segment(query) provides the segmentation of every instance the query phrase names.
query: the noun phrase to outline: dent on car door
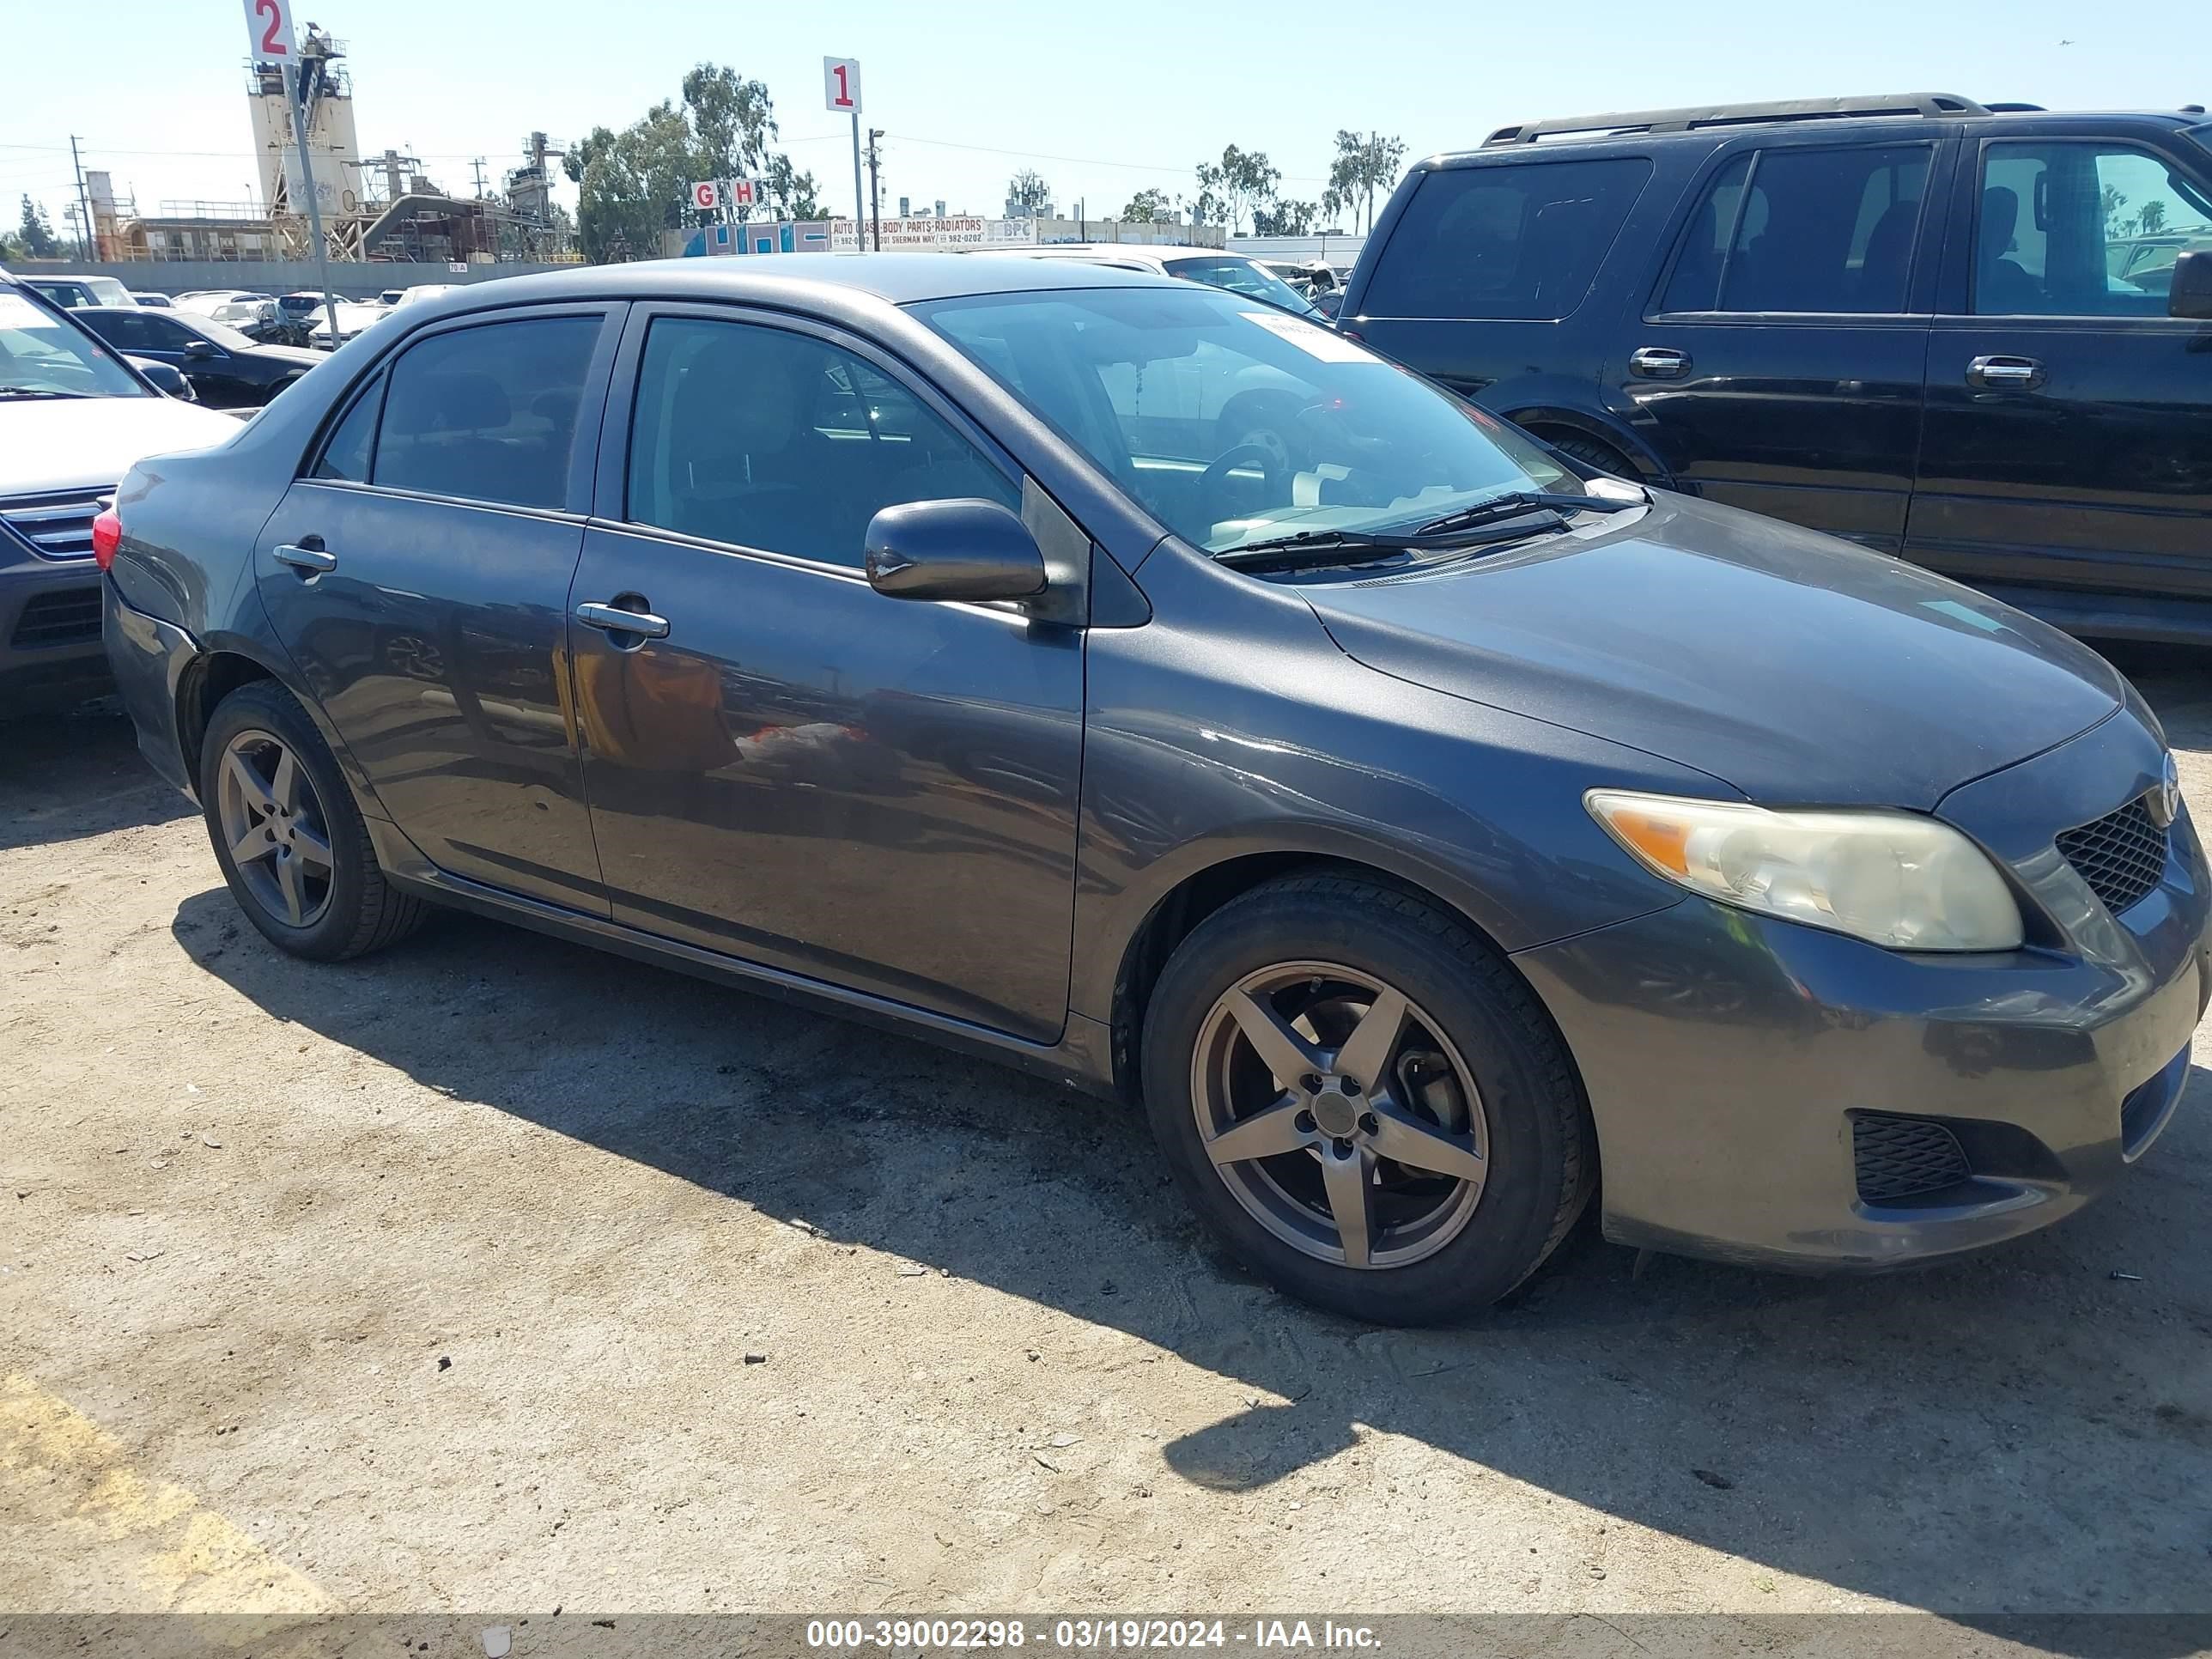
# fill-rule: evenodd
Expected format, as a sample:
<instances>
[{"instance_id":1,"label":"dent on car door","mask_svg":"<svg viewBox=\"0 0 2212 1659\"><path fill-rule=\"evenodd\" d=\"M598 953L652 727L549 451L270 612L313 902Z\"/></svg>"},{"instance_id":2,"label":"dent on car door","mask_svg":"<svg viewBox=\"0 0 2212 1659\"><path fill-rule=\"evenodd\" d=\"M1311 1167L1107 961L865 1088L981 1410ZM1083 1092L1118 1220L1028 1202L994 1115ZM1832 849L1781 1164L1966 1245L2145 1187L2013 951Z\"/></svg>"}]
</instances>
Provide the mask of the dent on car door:
<instances>
[{"instance_id":1,"label":"dent on car door","mask_svg":"<svg viewBox=\"0 0 2212 1659\"><path fill-rule=\"evenodd\" d=\"M357 392L261 535L255 574L273 625L368 779L379 805L438 868L470 879L605 915L569 701L566 620L616 324L611 308L597 307L444 327L410 344Z\"/></svg>"},{"instance_id":2,"label":"dent on car door","mask_svg":"<svg viewBox=\"0 0 2212 1659\"><path fill-rule=\"evenodd\" d=\"M666 314L634 323L615 384L635 403L606 423L630 434L626 467L603 492L576 577L571 635L592 819L616 918L649 932L1041 1041L1058 1034L1066 1012L1081 738L1082 632L1007 607L895 600L876 593L861 576L864 533L875 510L903 501L981 497L1020 505L1018 476L948 410L848 341L726 317Z\"/></svg>"}]
</instances>

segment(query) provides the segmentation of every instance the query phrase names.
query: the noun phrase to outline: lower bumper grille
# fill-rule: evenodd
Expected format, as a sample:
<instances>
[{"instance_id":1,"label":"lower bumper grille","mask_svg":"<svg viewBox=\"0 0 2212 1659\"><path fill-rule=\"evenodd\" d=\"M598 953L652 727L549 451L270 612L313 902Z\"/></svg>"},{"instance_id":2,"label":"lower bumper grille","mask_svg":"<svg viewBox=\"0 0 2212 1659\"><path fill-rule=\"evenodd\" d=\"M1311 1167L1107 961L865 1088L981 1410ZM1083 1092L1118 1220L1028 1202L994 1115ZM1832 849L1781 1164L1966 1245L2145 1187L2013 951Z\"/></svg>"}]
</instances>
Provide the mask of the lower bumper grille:
<instances>
[{"instance_id":1,"label":"lower bumper grille","mask_svg":"<svg viewBox=\"0 0 2212 1659\"><path fill-rule=\"evenodd\" d=\"M2151 893L2163 876L2167 854L2167 836L2151 818L2147 797L2139 797L2103 818L2064 832L2057 837L2057 848L2115 917Z\"/></svg>"},{"instance_id":2,"label":"lower bumper grille","mask_svg":"<svg viewBox=\"0 0 2212 1659\"><path fill-rule=\"evenodd\" d=\"M1973 1170L1954 1132L1940 1122L1875 1114L1860 1114L1852 1117L1855 1170L1858 1194L1863 1203L1885 1204L1936 1192L1970 1179Z\"/></svg>"},{"instance_id":3,"label":"lower bumper grille","mask_svg":"<svg viewBox=\"0 0 2212 1659\"><path fill-rule=\"evenodd\" d=\"M11 638L11 647L20 650L50 648L98 641L101 634L100 591L96 584L40 592L28 599L19 617Z\"/></svg>"}]
</instances>

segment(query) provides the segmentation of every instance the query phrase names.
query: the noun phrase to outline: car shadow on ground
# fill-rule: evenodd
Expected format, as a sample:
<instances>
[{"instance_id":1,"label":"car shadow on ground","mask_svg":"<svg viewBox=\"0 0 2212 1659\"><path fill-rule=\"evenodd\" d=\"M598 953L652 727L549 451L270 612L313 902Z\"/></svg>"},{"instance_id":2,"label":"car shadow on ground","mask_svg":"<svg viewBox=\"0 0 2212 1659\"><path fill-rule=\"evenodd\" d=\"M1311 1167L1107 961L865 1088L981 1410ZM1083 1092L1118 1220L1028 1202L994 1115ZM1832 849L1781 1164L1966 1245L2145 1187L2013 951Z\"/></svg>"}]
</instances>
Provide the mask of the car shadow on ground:
<instances>
[{"instance_id":1,"label":"car shadow on ground","mask_svg":"<svg viewBox=\"0 0 2212 1659\"><path fill-rule=\"evenodd\" d=\"M52 713L0 720L0 850L100 836L114 830L167 822L195 813L191 802L155 775L138 752L131 724L112 696Z\"/></svg>"},{"instance_id":2,"label":"car shadow on ground","mask_svg":"<svg viewBox=\"0 0 2212 1659\"><path fill-rule=\"evenodd\" d=\"M1486 1470L1786 1573L1980 1622L2012 1612L2212 1609L2201 1495L2212 1486L2212 1423L2198 1382L2212 1324L2212 1250L2201 1224L2212 1152L2207 1074L2195 1071L2179 1121L2121 1192L2060 1228L1967 1261L1884 1279L1797 1279L1662 1257L1645 1265L1583 1228L1508 1307L1455 1330L1366 1329L1290 1303L1216 1252L1170 1187L1138 1114L960 1056L749 994L702 983L471 917L450 916L392 954L335 969L285 960L259 939L219 886L183 902L173 933L195 961L266 1011L360 1051L463 1102L479 1102L783 1218L1126 1332L1251 1388L1254 1405L1163 1448L1172 1475L1211 1489L1258 1490L1372 1433L1413 1437L1467 1461L1466 1503L1480 1504Z\"/></svg>"}]
</instances>

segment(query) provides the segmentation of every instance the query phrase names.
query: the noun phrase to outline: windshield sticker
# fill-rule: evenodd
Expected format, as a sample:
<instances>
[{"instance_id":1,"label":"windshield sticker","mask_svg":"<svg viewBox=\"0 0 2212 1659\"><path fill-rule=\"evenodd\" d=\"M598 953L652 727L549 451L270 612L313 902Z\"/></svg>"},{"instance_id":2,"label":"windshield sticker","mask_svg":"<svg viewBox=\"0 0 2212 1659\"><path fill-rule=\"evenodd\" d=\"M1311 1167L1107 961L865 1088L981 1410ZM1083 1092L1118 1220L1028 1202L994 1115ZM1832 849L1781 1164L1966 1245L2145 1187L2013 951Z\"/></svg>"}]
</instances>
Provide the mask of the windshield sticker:
<instances>
[{"instance_id":1,"label":"windshield sticker","mask_svg":"<svg viewBox=\"0 0 2212 1659\"><path fill-rule=\"evenodd\" d=\"M1282 313L1249 311L1239 314L1245 319L1255 323L1318 360L1329 362L1376 362L1379 361L1372 353L1341 335Z\"/></svg>"},{"instance_id":2,"label":"windshield sticker","mask_svg":"<svg viewBox=\"0 0 2212 1659\"><path fill-rule=\"evenodd\" d=\"M51 328L56 326L53 319L21 295L0 291L0 326L14 328Z\"/></svg>"}]
</instances>

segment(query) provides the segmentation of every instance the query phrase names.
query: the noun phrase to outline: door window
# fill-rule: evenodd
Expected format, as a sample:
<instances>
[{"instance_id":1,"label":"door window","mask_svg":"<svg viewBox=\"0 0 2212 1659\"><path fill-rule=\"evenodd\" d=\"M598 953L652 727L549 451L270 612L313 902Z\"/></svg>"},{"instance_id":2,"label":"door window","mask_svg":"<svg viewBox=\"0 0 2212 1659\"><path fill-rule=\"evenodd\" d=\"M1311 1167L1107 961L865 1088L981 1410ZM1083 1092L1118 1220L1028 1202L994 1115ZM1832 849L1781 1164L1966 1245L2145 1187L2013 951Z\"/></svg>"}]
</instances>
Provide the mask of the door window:
<instances>
[{"instance_id":1,"label":"door window","mask_svg":"<svg viewBox=\"0 0 2212 1659\"><path fill-rule=\"evenodd\" d=\"M565 504L585 380L601 325L596 316L503 321L435 335L409 349L392 368L374 452L373 482L378 485L494 503L558 508Z\"/></svg>"},{"instance_id":2,"label":"door window","mask_svg":"<svg viewBox=\"0 0 2212 1659\"><path fill-rule=\"evenodd\" d=\"M149 319L118 310L112 313L94 313L84 319L100 337L117 349L127 352L139 352L162 348L167 343L155 337L149 326Z\"/></svg>"},{"instance_id":3,"label":"door window","mask_svg":"<svg viewBox=\"0 0 2212 1659\"><path fill-rule=\"evenodd\" d=\"M1990 144L1986 149L1976 228L1972 309L1979 314L2085 316L2165 316L2176 260L2182 252L2212 246L2212 204L2203 189L2146 151L2117 145L2007 141Z\"/></svg>"},{"instance_id":4,"label":"door window","mask_svg":"<svg viewBox=\"0 0 2212 1659\"><path fill-rule=\"evenodd\" d=\"M1650 162L1638 156L1588 161L1513 164L1428 171L1408 204L1370 283L1362 309L1381 317L1484 319L1558 319L1573 313L1588 294L1597 269L1650 173Z\"/></svg>"},{"instance_id":5,"label":"door window","mask_svg":"<svg viewBox=\"0 0 2212 1659\"><path fill-rule=\"evenodd\" d=\"M380 374L361 393L331 435L311 475L316 477L364 483L369 481L382 389Z\"/></svg>"},{"instance_id":6,"label":"door window","mask_svg":"<svg viewBox=\"0 0 2212 1659\"><path fill-rule=\"evenodd\" d=\"M1923 144L1839 149L1787 148L1738 155L1715 175L1692 219L1662 303L1665 312L1892 313L1903 312L1932 151Z\"/></svg>"},{"instance_id":7,"label":"door window","mask_svg":"<svg viewBox=\"0 0 2212 1659\"><path fill-rule=\"evenodd\" d=\"M859 568L869 520L884 507L921 500L981 497L1018 508L1019 489L1001 470L908 390L854 354L810 337L762 325L665 317L653 323L642 353L629 453L626 515L629 521L721 542Z\"/></svg>"}]
</instances>

